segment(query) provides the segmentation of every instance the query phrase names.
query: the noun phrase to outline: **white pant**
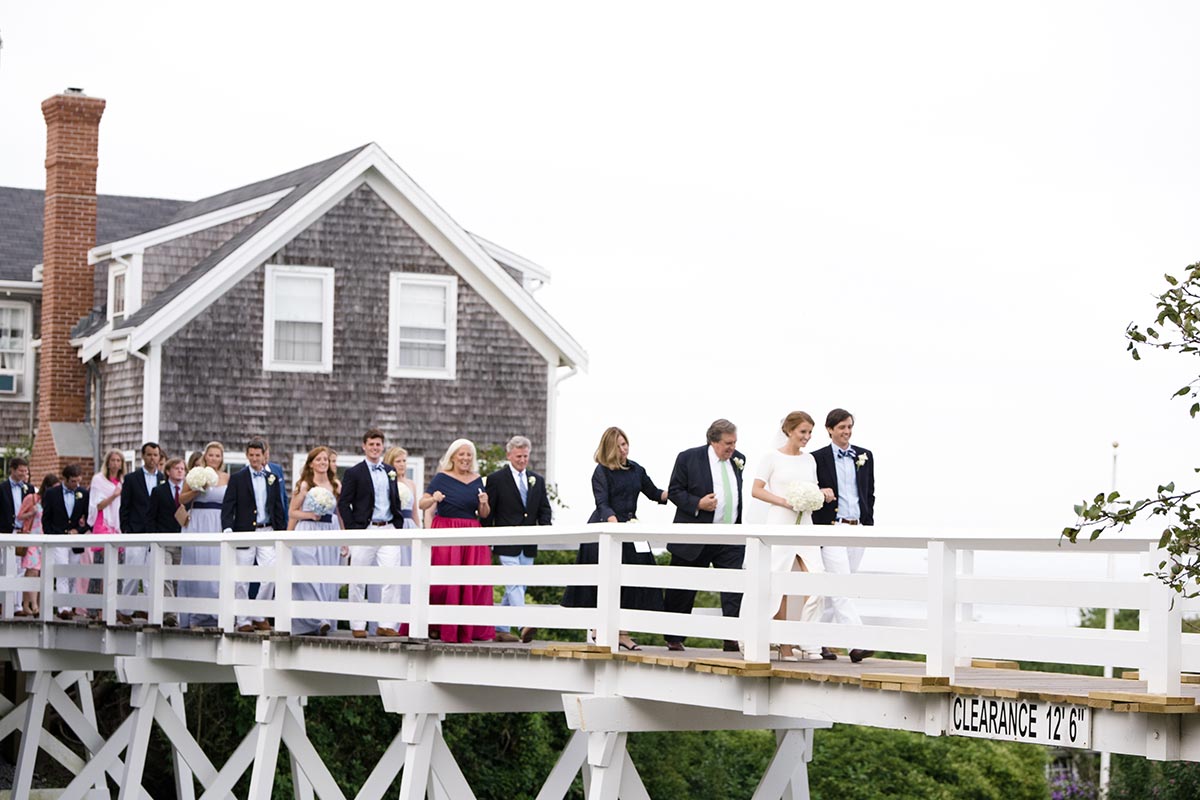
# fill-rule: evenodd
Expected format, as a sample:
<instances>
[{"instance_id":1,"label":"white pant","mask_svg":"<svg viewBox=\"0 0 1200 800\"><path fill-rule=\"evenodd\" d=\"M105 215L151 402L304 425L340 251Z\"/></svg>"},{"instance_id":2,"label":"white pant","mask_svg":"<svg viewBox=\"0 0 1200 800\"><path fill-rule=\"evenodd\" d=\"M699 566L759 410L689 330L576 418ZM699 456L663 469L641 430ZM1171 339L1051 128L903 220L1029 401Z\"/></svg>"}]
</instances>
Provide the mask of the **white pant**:
<instances>
[{"instance_id":1,"label":"white pant","mask_svg":"<svg viewBox=\"0 0 1200 800\"><path fill-rule=\"evenodd\" d=\"M149 559L150 548L143 546L126 546L122 548L124 552L123 563L128 566L143 566L147 564ZM134 596L139 594L146 595L146 588L140 578L126 578L120 580L120 593L125 596ZM169 547L163 549L163 556L164 564L178 564L180 548L174 547ZM175 597L175 581L164 581L164 597ZM133 613L133 608L119 608L120 613L129 615Z\"/></svg>"},{"instance_id":2,"label":"white pant","mask_svg":"<svg viewBox=\"0 0 1200 800\"><path fill-rule=\"evenodd\" d=\"M70 547L44 548L43 553L47 550L51 553L52 564L63 565L67 564L76 565L81 564L82 553L74 553ZM55 592L63 594L71 593L74 578L58 577L55 580ZM58 611L74 611L74 604L59 605Z\"/></svg>"},{"instance_id":3,"label":"white pant","mask_svg":"<svg viewBox=\"0 0 1200 800\"><path fill-rule=\"evenodd\" d=\"M411 546L385 545L383 546L350 546L350 566L377 566L389 568L411 565ZM384 604L409 604L410 586L395 584L383 584L380 593L380 602ZM353 584L349 585L349 602L363 602L365 598L365 584ZM396 620L378 619L378 626L395 630L397 626ZM366 620L351 620L351 630L366 630ZM387 531L392 528L380 528Z\"/></svg>"},{"instance_id":4,"label":"white pant","mask_svg":"<svg viewBox=\"0 0 1200 800\"><path fill-rule=\"evenodd\" d=\"M525 606L526 585L506 585L504 594L500 606ZM534 557L528 556L522 552L514 556L502 555L497 556L500 564L505 566L518 565L532 565L535 561ZM510 632L510 626L496 625L495 629L499 632Z\"/></svg>"},{"instance_id":5,"label":"white pant","mask_svg":"<svg viewBox=\"0 0 1200 800\"><path fill-rule=\"evenodd\" d=\"M275 546L251 546L236 549L236 557L238 566L271 566L275 561ZM274 600L274 582L261 582L254 600ZM249 582L235 582L235 600L249 600ZM263 616L251 615L237 616L235 626L239 627L264 620Z\"/></svg>"},{"instance_id":6,"label":"white pant","mask_svg":"<svg viewBox=\"0 0 1200 800\"><path fill-rule=\"evenodd\" d=\"M832 574L851 574L857 571L865 549L861 547L822 546L821 553L825 571ZM825 609L820 621L857 625L861 625L862 621L851 598L830 596L825 598Z\"/></svg>"}]
</instances>

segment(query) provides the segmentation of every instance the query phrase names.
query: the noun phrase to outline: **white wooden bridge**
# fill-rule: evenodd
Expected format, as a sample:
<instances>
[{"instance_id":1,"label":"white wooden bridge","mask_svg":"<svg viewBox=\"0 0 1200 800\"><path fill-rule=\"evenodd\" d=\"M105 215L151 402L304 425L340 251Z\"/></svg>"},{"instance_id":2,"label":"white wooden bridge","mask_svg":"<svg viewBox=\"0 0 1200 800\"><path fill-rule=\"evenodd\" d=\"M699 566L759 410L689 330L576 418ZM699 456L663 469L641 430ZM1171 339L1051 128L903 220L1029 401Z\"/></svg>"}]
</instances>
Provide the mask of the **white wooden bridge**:
<instances>
[{"instance_id":1,"label":"white wooden bridge","mask_svg":"<svg viewBox=\"0 0 1200 800\"><path fill-rule=\"evenodd\" d=\"M13 546L59 544L63 537L16 535L5 538L0 652L25 678L27 698L0 698L0 738L22 732L13 796L28 796L39 747L75 775L63 798L107 797L110 777L123 798L148 798L141 781L152 726L157 725L172 745L178 798L227 798L248 769L253 800L269 799L282 744L290 759L297 798L345 798L305 732L305 697L377 695L386 710L403 716L401 731L379 759L357 800L383 797L399 774L401 798L474 798L440 731L444 714L549 711L564 713L573 734L537 797L562 798L581 770L588 799L649 798L624 743L629 732L730 729L775 730L778 746L753 798L805 798L814 731L840 722L943 735L969 735L1200 762L1199 687L1186 672L1200 672L1200 635L1180 631L1184 612L1200 609L1141 572L1090 579L974 575L975 553L1138 554L1149 565L1161 560L1154 538L1126 534L1071 546L1051 534L1009 530L952 534L883 528L740 526L718 534L711 526L557 526L542 533L519 529L254 534L87 536L87 545L105 547L104 564L56 567L46 557L41 578L17 577ZM414 600L428 597L430 584L597 585L598 608L375 605L289 601L292 583L410 583ZM770 544L818 543L924 551L927 570L917 574L842 575L770 572ZM257 697L255 723L223 765L213 763L188 730L182 699L190 684L236 683L241 694ZM430 566L430 548L437 545L536 542L561 549L599 540L597 565ZM869 618L863 626L771 620L778 594L850 596L925 607L920 618ZM1141 630L1128 631L975 622L974 605L1139 608ZM655 547L697 539L746 545L745 569L725 571L622 565L621 542L646 539ZM619 608L620 585L742 591L740 619L701 613L685 616ZM443 643L428 638L430 624L501 624L595 631L598 645ZM365 544L385 541L412 545L412 567L293 566L291 547L315 544ZM780 640L918 654L926 661L771 662L769 644ZM369 619L381 613L409 624L411 637L352 639L346 630L325 638L287 635L293 618ZM96 672L110 672L131 688L132 713L107 740L99 734L90 688ZM694 649L618 651L620 629L741 641L744 655ZM1136 678L1108 679L1015 670L1015 659L1136 669ZM161 556L166 544L218 545L219 566L167 566ZM164 597L164 581L219 580L218 599ZM179 630L160 626L165 613L216 612L219 629ZM278 558L271 567L238 567L235 547L274 543ZM55 577L101 577L101 595L53 595ZM41 727L48 706L87 748L82 758ZM276 601L234 600L236 581L274 581ZM41 590L41 619L12 618L13 602L26 590ZM274 617L274 633L233 633L235 614ZM116 549L137 542L155 550L147 566L119 566ZM59 622L52 615L60 604L99 609L102 622ZM151 591L134 599L116 594L121 578L141 578ZM145 610L145 625L117 625L117 607ZM78 704L67 693L72 683L79 685Z\"/></svg>"}]
</instances>

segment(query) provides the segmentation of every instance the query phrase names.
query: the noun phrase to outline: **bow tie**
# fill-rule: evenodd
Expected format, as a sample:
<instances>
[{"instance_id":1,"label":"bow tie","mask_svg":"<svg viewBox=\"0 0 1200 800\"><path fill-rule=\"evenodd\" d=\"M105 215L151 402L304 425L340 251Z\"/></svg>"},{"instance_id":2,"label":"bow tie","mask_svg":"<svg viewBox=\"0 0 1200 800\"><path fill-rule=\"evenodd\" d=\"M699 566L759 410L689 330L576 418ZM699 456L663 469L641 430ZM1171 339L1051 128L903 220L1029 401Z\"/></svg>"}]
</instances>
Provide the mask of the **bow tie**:
<instances>
[{"instance_id":1,"label":"bow tie","mask_svg":"<svg viewBox=\"0 0 1200 800\"><path fill-rule=\"evenodd\" d=\"M372 464L370 467L371 471L376 471L383 472L385 467L381 464Z\"/></svg>"},{"instance_id":2,"label":"bow tie","mask_svg":"<svg viewBox=\"0 0 1200 800\"><path fill-rule=\"evenodd\" d=\"M855 458L858 454L851 448L845 451L837 447L837 458Z\"/></svg>"},{"instance_id":3,"label":"bow tie","mask_svg":"<svg viewBox=\"0 0 1200 800\"><path fill-rule=\"evenodd\" d=\"M262 478L266 478L266 471L252 471L252 477Z\"/></svg>"}]
</instances>

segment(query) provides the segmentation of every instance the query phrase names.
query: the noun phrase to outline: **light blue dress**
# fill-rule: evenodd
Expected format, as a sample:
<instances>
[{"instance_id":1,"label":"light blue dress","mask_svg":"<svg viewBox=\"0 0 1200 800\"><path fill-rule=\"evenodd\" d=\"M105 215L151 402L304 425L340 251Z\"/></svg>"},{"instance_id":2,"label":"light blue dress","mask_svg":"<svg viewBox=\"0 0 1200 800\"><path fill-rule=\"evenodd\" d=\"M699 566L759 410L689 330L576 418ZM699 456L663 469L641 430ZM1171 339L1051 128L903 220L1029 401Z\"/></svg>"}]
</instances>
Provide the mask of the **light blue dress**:
<instances>
[{"instance_id":1,"label":"light blue dress","mask_svg":"<svg viewBox=\"0 0 1200 800\"><path fill-rule=\"evenodd\" d=\"M337 566L340 562L339 546L335 544L316 546L296 546L292 548L293 564L297 566ZM339 583L293 583L293 600L328 602L337 602L339 598ZM298 532L329 531L338 529L336 510L316 520L299 520L294 528ZM332 620L316 618L293 618L291 631L296 634L317 633L323 625L336 626ZM306 493L301 510L315 512L319 511Z\"/></svg>"},{"instance_id":2,"label":"light blue dress","mask_svg":"<svg viewBox=\"0 0 1200 800\"><path fill-rule=\"evenodd\" d=\"M204 533L218 534L222 531L221 518L221 508L227 486L217 486L206 490L195 498L191 507L189 522L180 532L189 534ZM182 546L181 565L194 565L217 566L220 561L220 550L218 546L191 546ZM206 581L179 581L177 591L178 597L203 598L218 598L218 580ZM180 615L180 625L185 628L192 627L217 627L217 614L184 613ZM214 612L217 604L213 602Z\"/></svg>"}]
</instances>

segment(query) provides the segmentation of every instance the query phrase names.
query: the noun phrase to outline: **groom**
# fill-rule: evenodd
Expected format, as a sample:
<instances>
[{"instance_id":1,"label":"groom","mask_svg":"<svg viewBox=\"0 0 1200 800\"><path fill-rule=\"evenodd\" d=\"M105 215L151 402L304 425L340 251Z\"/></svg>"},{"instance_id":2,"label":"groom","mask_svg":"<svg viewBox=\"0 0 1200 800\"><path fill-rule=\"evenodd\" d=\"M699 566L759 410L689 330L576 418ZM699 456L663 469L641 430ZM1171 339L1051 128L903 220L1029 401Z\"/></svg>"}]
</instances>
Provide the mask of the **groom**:
<instances>
[{"instance_id":1,"label":"groom","mask_svg":"<svg viewBox=\"0 0 1200 800\"><path fill-rule=\"evenodd\" d=\"M812 514L813 524L863 525L870 526L874 524L874 455L864 447L851 447L850 442L855 419L846 409L836 408L828 413L825 424L832 443L811 453L816 461L818 486L832 489L836 498ZM822 559L826 573L849 574L857 571L863 555L862 547L822 546ZM823 620L858 625L863 624L852 601L844 597L827 597ZM855 663L874 654L871 650L851 649L848 656ZM836 655L826 648L822 648L822 655L827 659L836 659Z\"/></svg>"},{"instance_id":2,"label":"groom","mask_svg":"<svg viewBox=\"0 0 1200 800\"><path fill-rule=\"evenodd\" d=\"M743 455L736 450L737 430L733 422L719 418L711 424L707 432L707 445L686 450L678 455L669 483L668 498L677 506L674 523L740 524L742 516L742 472L745 463ZM721 569L742 569L744 559L745 545L685 543L668 544L672 566L699 567L711 566ZM665 594L665 611L674 613L691 614L696 593L694 589L666 589ZM742 594L722 591L721 598L723 617L737 617L740 613ZM666 635L667 647L673 651L684 651L684 636ZM724 651L737 652L739 648L736 640L724 640Z\"/></svg>"}]
</instances>

